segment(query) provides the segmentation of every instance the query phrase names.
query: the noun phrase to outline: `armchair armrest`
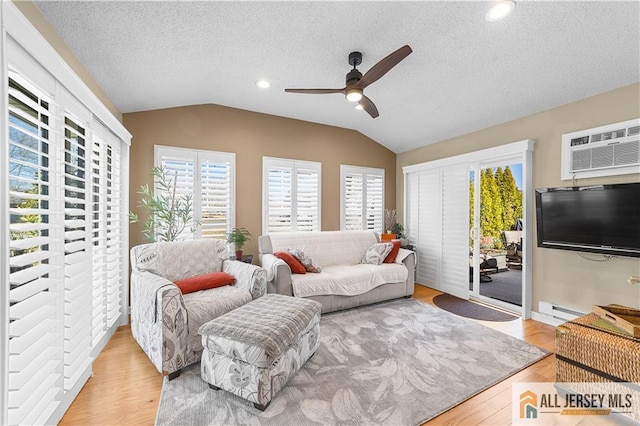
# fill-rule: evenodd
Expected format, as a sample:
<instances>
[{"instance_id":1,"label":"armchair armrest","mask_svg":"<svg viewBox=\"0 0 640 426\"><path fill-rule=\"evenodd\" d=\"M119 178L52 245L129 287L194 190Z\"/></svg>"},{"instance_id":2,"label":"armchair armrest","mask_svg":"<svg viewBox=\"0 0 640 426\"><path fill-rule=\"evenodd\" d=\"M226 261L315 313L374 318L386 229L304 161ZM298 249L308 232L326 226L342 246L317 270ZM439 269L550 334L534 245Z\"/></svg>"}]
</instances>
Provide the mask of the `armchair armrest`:
<instances>
[{"instance_id":1,"label":"armchair armrest","mask_svg":"<svg viewBox=\"0 0 640 426\"><path fill-rule=\"evenodd\" d=\"M293 292L291 274L291 269L284 261L274 256L273 254L266 253L262 255L261 262L262 266L267 272L267 292L293 296Z\"/></svg>"},{"instance_id":2,"label":"armchair armrest","mask_svg":"<svg viewBox=\"0 0 640 426\"><path fill-rule=\"evenodd\" d=\"M149 271L139 272L134 270L131 276L131 323L132 333L135 339L159 371L164 374L171 374L178 371L186 365L188 328L187 324L188 318L181 291L170 281Z\"/></svg>"},{"instance_id":3,"label":"armchair armrest","mask_svg":"<svg viewBox=\"0 0 640 426\"><path fill-rule=\"evenodd\" d=\"M236 278L236 287L238 288L245 289L251 293L252 299L256 299L266 294L266 271L262 268L258 266L234 260L224 260L222 266L222 270L232 275Z\"/></svg>"}]
</instances>

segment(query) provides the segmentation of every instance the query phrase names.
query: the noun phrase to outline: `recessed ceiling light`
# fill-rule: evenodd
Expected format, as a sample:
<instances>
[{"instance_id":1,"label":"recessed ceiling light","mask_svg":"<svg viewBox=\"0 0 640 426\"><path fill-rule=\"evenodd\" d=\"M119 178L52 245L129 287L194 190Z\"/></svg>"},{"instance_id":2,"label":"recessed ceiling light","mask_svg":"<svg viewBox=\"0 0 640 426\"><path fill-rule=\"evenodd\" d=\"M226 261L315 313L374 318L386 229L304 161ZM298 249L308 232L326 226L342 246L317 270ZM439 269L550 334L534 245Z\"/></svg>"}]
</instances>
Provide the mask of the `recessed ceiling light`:
<instances>
[{"instance_id":1,"label":"recessed ceiling light","mask_svg":"<svg viewBox=\"0 0 640 426\"><path fill-rule=\"evenodd\" d=\"M496 3L489 9L485 15L485 19L490 22L498 21L502 19L508 15L514 10L515 6L515 2L511 0L504 0Z\"/></svg>"},{"instance_id":2,"label":"recessed ceiling light","mask_svg":"<svg viewBox=\"0 0 640 426\"><path fill-rule=\"evenodd\" d=\"M270 82L266 80L259 80L255 82L255 83L257 87L265 89L270 87Z\"/></svg>"}]
</instances>

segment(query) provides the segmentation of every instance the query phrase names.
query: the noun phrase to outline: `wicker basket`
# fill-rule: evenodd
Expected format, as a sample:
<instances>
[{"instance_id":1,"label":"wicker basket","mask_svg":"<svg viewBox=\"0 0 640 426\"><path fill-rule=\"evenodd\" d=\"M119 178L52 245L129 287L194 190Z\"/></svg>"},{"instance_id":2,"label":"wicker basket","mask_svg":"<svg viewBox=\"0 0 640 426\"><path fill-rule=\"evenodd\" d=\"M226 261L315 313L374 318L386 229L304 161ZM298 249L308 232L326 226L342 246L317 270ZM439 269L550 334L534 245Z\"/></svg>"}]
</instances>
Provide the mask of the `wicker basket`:
<instances>
[{"instance_id":1,"label":"wicker basket","mask_svg":"<svg viewBox=\"0 0 640 426\"><path fill-rule=\"evenodd\" d=\"M636 401L640 401L640 389L634 384L640 382L640 339L627 334L622 331L618 332L611 328L604 329L594 325L600 319L598 315L591 313L575 320L561 325L556 328L556 381L564 383L561 387L581 393L579 383L583 382L606 383L614 383L605 389L616 389L616 392L624 394L631 393ZM635 403L631 410L619 415L640 423L640 404ZM598 385L590 389L597 389Z\"/></svg>"},{"instance_id":2,"label":"wicker basket","mask_svg":"<svg viewBox=\"0 0 640 426\"><path fill-rule=\"evenodd\" d=\"M556 332L556 381L562 382L607 381L640 382L640 339L627 334L599 328L592 325L600 318L592 313L557 327Z\"/></svg>"}]
</instances>

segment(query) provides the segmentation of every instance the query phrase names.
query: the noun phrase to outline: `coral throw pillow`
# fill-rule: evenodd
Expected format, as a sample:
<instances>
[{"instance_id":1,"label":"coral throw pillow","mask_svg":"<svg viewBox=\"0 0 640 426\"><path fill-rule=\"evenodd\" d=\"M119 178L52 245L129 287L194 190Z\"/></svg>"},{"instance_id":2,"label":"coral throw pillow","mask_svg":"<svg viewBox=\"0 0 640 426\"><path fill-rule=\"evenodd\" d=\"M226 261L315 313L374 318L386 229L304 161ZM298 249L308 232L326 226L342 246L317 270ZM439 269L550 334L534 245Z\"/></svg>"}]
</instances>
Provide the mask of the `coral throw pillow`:
<instances>
[{"instance_id":1,"label":"coral throw pillow","mask_svg":"<svg viewBox=\"0 0 640 426\"><path fill-rule=\"evenodd\" d=\"M290 254L286 252L274 252L273 255L278 258L284 261L291 269L292 273L297 274L306 274L306 269L295 257Z\"/></svg>"},{"instance_id":2,"label":"coral throw pillow","mask_svg":"<svg viewBox=\"0 0 640 426\"><path fill-rule=\"evenodd\" d=\"M225 272L213 272L211 273L202 275L183 279L175 282L175 283L180 289L183 294L229 285L233 285L235 282L235 277Z\"/></svg>"},{"instance_id":3,"label":"coral throw pillow","mask_svg":"<svg viewBox=\"0 0 640 426\"><path fill-rule=\"evenodd\" d=\"M392 240L393 247L390 253L388 254L383 263L394 263L395 260L398 254L400 248L401 242L400 240Z\"/></svg>"}]
</instances>

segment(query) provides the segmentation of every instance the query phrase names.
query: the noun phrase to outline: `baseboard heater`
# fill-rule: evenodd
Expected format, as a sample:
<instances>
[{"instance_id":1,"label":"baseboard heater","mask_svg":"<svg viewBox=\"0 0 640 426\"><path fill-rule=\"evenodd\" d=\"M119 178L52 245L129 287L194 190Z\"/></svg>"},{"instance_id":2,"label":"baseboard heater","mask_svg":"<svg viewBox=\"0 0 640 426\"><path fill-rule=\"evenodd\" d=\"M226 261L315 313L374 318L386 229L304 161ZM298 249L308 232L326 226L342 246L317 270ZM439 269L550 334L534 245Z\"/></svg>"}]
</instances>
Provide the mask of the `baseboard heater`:
<instances>
[{"instance_id":1,"label":"baseboard heater","mask_svg":"<svg viewBox=\"0 0 640 426\"><path fill-rule=\"evenodd\" d=\"M539 312L542 314L548 315L558 320L570 321L578 317L585 315L585 313L577 311L572 309L548 302L540 301L539 304Z\"/></svg>"}]
</instances>

